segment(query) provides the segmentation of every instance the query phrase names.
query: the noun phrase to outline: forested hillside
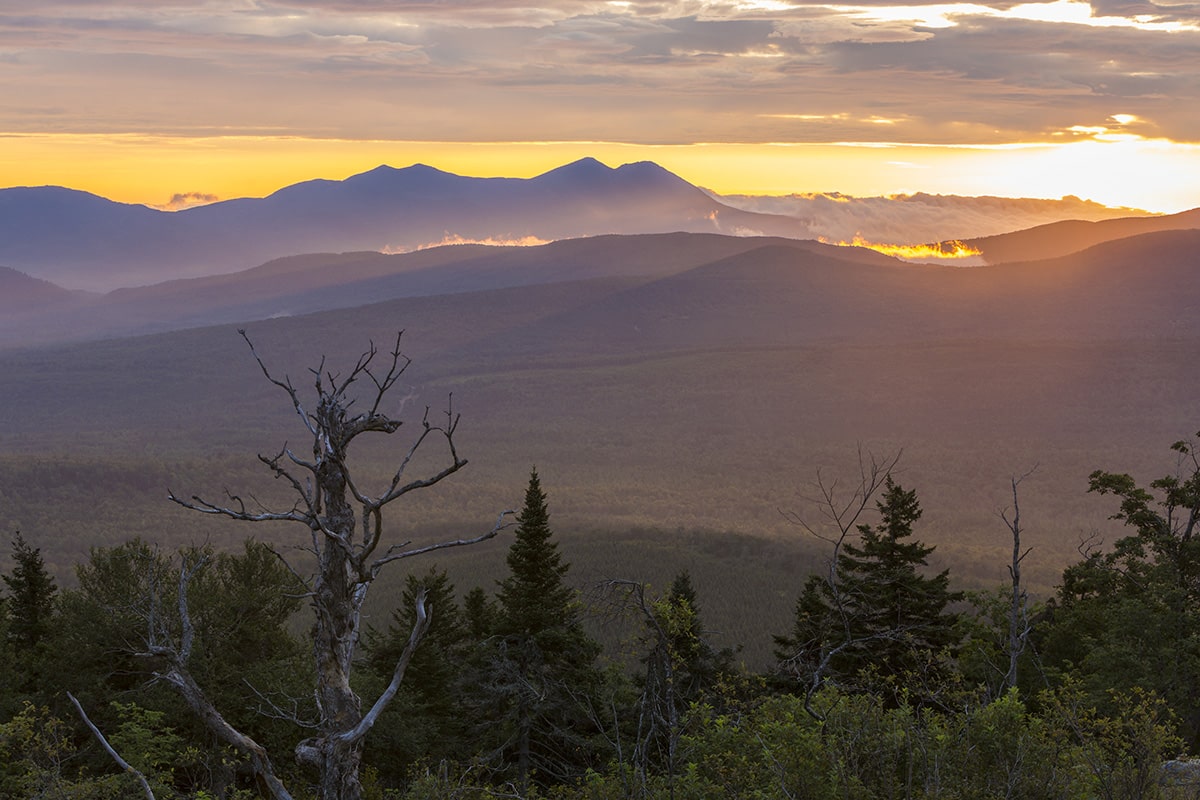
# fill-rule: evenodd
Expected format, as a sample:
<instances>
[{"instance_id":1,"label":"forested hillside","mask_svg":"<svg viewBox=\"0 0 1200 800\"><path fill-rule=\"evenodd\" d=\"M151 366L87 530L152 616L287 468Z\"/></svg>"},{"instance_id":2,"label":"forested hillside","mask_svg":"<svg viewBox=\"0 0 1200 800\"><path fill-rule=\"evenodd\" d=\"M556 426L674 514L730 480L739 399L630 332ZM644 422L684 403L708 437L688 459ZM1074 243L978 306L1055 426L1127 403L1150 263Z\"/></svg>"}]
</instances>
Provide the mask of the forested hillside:
<instances>
[{"instance_id":1,"label":"forested hillside","mask_svg":"<svg viewBox=\"0 0 1200 800\"><path fill-rule=\"evenodd\" d=\"M15 797L536 797L1151 797L1164 792L1162 761L1195 750L1200 740L1196 522L1200 509L1200 466L1195 457L1196 231L1172 231L1125 239L1064 258L967 270L909 265L859 249L678 235L588 242L565 250L469 251L454 270L502 268L531 282L140 337L6 350L0 367L13 390L0 395L0 498L12 543L2 554L0 792ZM557 253L574 252L574 278L550 283ZM387 271L376 258L342 266Z\"/></svg>"},{"instance_id":2,"label":"forested hillside","mask_svg":"<svg viewBox=\"0 0 1200 800\"><path fill-rule=\"evenodd\" d=\"M650 797L877 798L1188 798L1200 788L1200 771L1180 757L1197 749L1200 733L1194 700L1200 681L1196 524L1200 516L1200 464L1191 438L1164 455L1165 476L1144 487L1122 472L1095 471L1090 490L1125 525L1126 535L1109 550L1089 550L1065 572L1055 596L1034 603L1022 580L1021 476L1011 480L1012 505L1003 516L1012 547L1009 582L980 592L959 592L952 571L928 568L933 548L921 541L922 499L897 479L897 459L865 456L853 481L822 482L817 510L830 525L795 517L820 540L824 558L794 588L792 620L772 637L773 659L763 668L749 668L738 651L715 643L707 583L683 570L661 586L615 577L573 590L572 547L555 535L553 501L535 470L508 527L426 549L395 541L374 564L412 557L400 603L390 615L370 615L350 646L351 720L329 714L322 626L344 603L320 575L329 552L370 553L371 527L361 545L337 534L332 514L314 534L310 556L249 541L235 553L200 546L173 553L139 540L97 549L77 569L78 587L62 590L48 573L38 548L17 533L0 606L0 662L7 677L0 694L0 791L5 797L320 798ZM504 579L483 585L456 584L436 562L442 548L475 547L499 534L507 539ZM238 498L178 500L190 508L248 520L279 514L302 523L316 510L295 483L301 502L277 512L247 507ZM338 730L351 731L336 766L312 755ZM284 478L306 460L289 455L275 466ZM351 579L365 593L376 567ZM313 630L290 623L315 611ZM342 422L371 421L374 410Z\"/></svg>"}]
</instances>

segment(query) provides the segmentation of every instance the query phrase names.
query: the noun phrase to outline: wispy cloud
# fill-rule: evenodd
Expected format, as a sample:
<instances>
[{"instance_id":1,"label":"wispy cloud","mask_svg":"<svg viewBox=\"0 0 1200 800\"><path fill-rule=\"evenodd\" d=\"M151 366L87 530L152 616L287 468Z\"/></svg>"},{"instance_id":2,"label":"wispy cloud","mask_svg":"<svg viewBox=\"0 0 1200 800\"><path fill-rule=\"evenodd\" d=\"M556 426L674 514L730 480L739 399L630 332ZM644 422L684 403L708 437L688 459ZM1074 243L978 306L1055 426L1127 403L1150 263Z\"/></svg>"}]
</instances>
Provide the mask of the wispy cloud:
<instances>
[{"instance_id":1,"label":"wispy cloud","mask_svg":"<svg viewBox=\"0 0 1200 800\"><path fill-rule=\"evenodd\" d=\"M408 138L470 137L468 109L478 109L513 138L577 138L585 126L593 137L629 141L776 141L829 133L799 123L814 119L838 120L840 138L870 138L886 119L905 141L932 140L943 125L973 140L1033 136L1107 117L1115 103L1158 127L1148 133L1180 138L1193 126L1189 109L1200 96L1200 75L1190 64L1200 43L1196 6L1162 6L1144 2L946 3L655 2L453 3L259 0L125 2L14 2L0 10L0 83L6 98L41 97L78 112L67 124L79 130L164 125L173 129L219 120L235 127L285 126L297 134ZM61 129L65 120L0 109L7 127ZM756 126L744 124L745 113L755 114Z\"/></svg>"},{"instance_id":2,"label":"wispy cloud","mask_svg":"<svg viewBox=\"0 0 1200 800\"><path fill-rule=\"evenodd\" d=\"M210 204L221 200L216 194L200 192L184 192L174 194L167 203L155 206L159 210L175 211L197 206Z\"/></svg>"},{"instance_id":3,"label":"wispy cloud","mask_svg":"<svg viewBox=\"0 0 1200 800\"><path fill-rule=\"evenodd\" d=\"M988 145L1052 141L1052 137L1123 134L1174 141L1196 139L1195 108L1200 106L1200 6L1129 0L1022 2L801 2L797 0L614 0L402 2L351 0L120 0L116 2L13 0L0 6L0 131L196 135L281 130L298 137L438 141L608 141L646 144L883 142ZM1113 122L1118 113L1138 122Z\"/></svg>"}]
</instances>

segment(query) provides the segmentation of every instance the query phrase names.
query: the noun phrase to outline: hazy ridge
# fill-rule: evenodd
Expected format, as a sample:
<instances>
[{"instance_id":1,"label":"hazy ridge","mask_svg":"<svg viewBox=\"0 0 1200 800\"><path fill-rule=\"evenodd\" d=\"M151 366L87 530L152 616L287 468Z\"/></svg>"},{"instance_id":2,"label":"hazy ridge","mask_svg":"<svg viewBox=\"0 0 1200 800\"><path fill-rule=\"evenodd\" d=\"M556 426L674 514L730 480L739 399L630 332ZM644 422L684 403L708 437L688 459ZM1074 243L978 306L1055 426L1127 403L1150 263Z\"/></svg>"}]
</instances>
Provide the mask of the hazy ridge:
<instances>
[{"instance_id":1,"label":"hazy ridge","mask_svg":"<svg viewBox=\"0 0 1200 800\"><path fill-rule=\"evenodd\" d=\"M1200 232L1182 230L1125 240L1055 260L972 269L908 265L869 251L807 243L675 235L587 240L501 251L507 269L530 276L545 264L577 264L578 279L399 300L252 323L248 329L271 366L299 377L324 354L336 365L405 328L405 348L416 360L402 392L410 409L443 409L449 394L464 417L463 445L473 464L453 485L414 510L414 518L436 525L469 524L508 504L528 465L536 463L556 492L564 526L620 530L633 526L740 531L752 535L794 536L777 514L820 469L849 469L857 441L880 451L905 448L905 476L927 499L926 533L965 574L984 575L1003 548L992 513L1004 502L1005 477L1039 463L1041 479L1028 485L1043 582L1072 555L1077 537L1108 514L1081 490L1094 468L1160 469L1164 445L1187 434L1199 416L1191 367L1200 327L1190 301L1200 290L1193 258ZM47 519L37 491L21 491L19 476L29 463L86 462L101 488L112 474L146 474L96 503L90 488L62 488L61 513L111 530L137 530L119 519L172 520L160 533L171 539L197 537L207 524L177 513L162 500L166 482L214 491L239 480L263 486L251 453L269 451L298 434L278 391L263 382L232 324L150 336L7 352L0 367L19 390L0 399L9 517L28 531ZM621 263L629 249L680 254L670 274L600 275L588 264ZM78 557L88 532L46 546L56 564ZM389 457L382 451L362 454L383 468ZM572 248L586 248L590 258L565 259ZM464 249L467 262L488 250Z\"/></svg>"},{"instance_id":2,"label":"hazy ridge","mask_svg":"<svg viewBox=\"0 0 1200 800\"><path fill-rule=\"evenodd\" d=\"M304 385L310 366L346 367L371 341L386 347L400 329L413 365L396 393L394 411L414 424L423 410L462 412L461 448L472 464L452 481L415 501L393 525L411 538L474 529L514 503L531 464L541 470L567 551L577 553L580 580L609 576L662 580L679 565L708 576L733 575L721 559L736 558L738 579L714 588L714 607L740 608L739 595L753 597L765 623L787 617L801 573L821 557L818 545L784 522L779 509L811 510L804 499L816 473L851 476L859 446L878 454L904 450L900 480L918 490L926 511L920 531L960 582L986 585L1002 580L1006 545L996 511L1010 501L1007 479L1039 465L1022 489L1031 555L1027 577L1045 592L1091 530L1115 537L1109 506L1083 492L1092 469L1130 470L1144 480L1166 472L1165 446L1198 428L1200 384L1191 367L1200 342L1198 232L1190 214L1085 225L1064 224L997 238L1017 260L976 268L907 264L871 250L798 239L677 232L577 237L535 246L461 244L393 254L360 251L275 257L253 268L91 294L74 292L11 269L0 270L0 367L13 389L0 396L0 506L13 527L35 537L60 575L92 546L142 534L168 547L200 540L228 545L247 535L285 535L277 529L222 525L184 513L165 500L166 489L218 496L229 486L270 500L278 490L254 458L302 435L282 393L264 381L235 328L246 326L270 367ZM630 175L676 192L677 180L654 169L622 171L586 163L543 176L539 191L571 192L585 176L601 210L624 196ZM285 199L298 219L346 188L335 181L296 186ZM460 575L486 583L504 545L459 558ZM404 442L379 443L356 453L382 481ZM375 171L354 188L391 192L392 172ZM431 186L478 184L431 170L416 170Z\"/></svg>"}]
</instances>

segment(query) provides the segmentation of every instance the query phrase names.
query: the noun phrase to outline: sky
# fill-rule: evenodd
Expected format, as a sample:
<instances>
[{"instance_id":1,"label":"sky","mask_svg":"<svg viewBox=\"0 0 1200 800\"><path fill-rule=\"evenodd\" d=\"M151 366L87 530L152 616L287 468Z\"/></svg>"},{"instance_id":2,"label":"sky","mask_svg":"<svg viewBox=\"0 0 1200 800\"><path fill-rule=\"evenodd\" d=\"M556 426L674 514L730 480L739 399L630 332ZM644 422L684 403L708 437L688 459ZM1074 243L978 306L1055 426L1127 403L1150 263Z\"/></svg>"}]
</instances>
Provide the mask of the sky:
<instances>
[{"instance_id":1,"label":"sky","mask_svg":"<svg viewBox=\"0 0 1200 800\"><path fill-rule=\"evenodd\" d=\"M915 3L874 0L831 4L782 0L563 0L550 4L503 0L124 0L0 0L0 186L62 184L122 201L167 206L262 194L314 176L337 179L378 166L423 163L466 175L529 177L589 154L611 165L651 159L696 184L721 193L768 194L833 191L862 197L912 192L1054 198L1072 195L1112 205L1168 212L1200 206L1200 4L1158 4L1141 0Z\"/></svg>"}]
</instances>

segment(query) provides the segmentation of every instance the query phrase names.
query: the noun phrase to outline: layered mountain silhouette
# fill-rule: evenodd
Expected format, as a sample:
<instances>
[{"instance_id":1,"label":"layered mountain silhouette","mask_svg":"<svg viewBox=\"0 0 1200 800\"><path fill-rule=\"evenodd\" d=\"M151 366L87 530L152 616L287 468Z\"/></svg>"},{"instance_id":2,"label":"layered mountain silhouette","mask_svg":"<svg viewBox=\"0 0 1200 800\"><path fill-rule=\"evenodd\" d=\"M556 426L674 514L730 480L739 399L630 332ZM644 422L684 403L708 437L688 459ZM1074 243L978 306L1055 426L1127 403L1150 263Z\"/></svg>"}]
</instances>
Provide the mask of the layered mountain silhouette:
<instances>
[{"instance_id":1,"label":"layered mountain silhouette","mask_svg":"<svg viewBox=\"0 0 1200 800\"><path fill-rule=\"evenodd\" d=\"M13 314L21 312L28 312L43 314L51 310L72 308L86 303L91 297L85 293L69 291L50 282L34 278L17 270L0 266L0 314Z\"/></svg>"},{"instance_id":2,"label":"layered mountain silhouette","mask_svg":"<svg viewBox=\"0 0 1200 800\"><path fill-rule=\"evenodd\" d=\"M535 333L583 351L705 346L743 342L762 344L794 342L795 337L831 339L884 335L901 338L955 335L1110 336L1118 325L1123 336L1141 335L1170 321L1186 327L1193 316L1194 253L1200 250L1200 230L1171 230L1110 241L1066 256L973 268L908 264L868 249L781 238L674 233L568 239L537 246L451 245L402 254L365 252L284 257L245 271L117 290L103 295L70 291L10 269L0 269L0 347L123 336L356 308L389 299L441 297L492 290L598 281L596 291L616 291L582 312L573 312L564 328Z\"/></svg>"},{"instance_id":3,"label":"layered mountain silhouette","mask_svg":"<svg viewBox=\"0 0 1200 800\"><path fill-rule=\"evenodd\" d=\"M808 224L794 218L746 212L723 205L698 188L649 161L612 168L589 157L530 179L462 177L420 164L401 169L383 166L341 181L315 180L286 187L267 197L236 199L170 213L111 201L87 193L55 187L0 189L0 264L73 289L105 290L243 270L279 257L316 252L405 251L437 243L470 240L551 240L611 233L624 234L681 231L809 237Z\"/></svg>"},{"instance_id":4,"label":"layered mountain silhouette","mask_svg":"<svg viewBox=\"0 0 1200 800\"><path fill-rule=\"evenodd\" d=\"M1101 243L1138 235L1162 231L1200 228L1200 208L1179 213L1153 217L1133 217L1096 221L1066 220L1003 234L965 240L965 244L979 251L986 262L992 264L1050 258L1080 251Z\"/></svg>"},{"instance_id":5,"label":"layered mountain silhouette","mask_svg":"<svg viewBox=\"0 0 1200 800\"><path fill-rule=\"evenodd\" d=\"M907 264L871 251L796 240L678 233L568 240L538 247L446 247L402 255L354 254L284 258L239 274L127 290L107 295L113 327L158 305L165 318L191 301L232 323L135 337L0 351L0 370L17 390L0 396L6 451L0 470L14 520L46 517L44 495L31 486L39 460L81 462L89 478L60 502L80 504L80 517L143 508L137 519L161 520L164 462L188 473L170 478L200 492L220 493L238 453L248 466L232 482L254 484L254 457L297 434L288 398L265 381L235 329L245 326L270 368L302 385L321 358L336 373L373 342L385 347L404 328L404 351L415 359L393 399L419 421L422 407L463 413L462 448L472 467L417 517L447 523L478 522L506 506L534 463L557 483L564 526L593 520L611 529L636 523L788 534L777 510L804 503L797 491L820 470L853 476L856 441L881 451L905 449L903 483L922 492L922 536L956 565L988 561L998 576L1006 559L1003 530L994 519L1013 472L1043 465L1021 494L1038 526L1037 567L1049 572L1076 557L1077 532L1103 523L1111 508L1085 494L1088 473L1097 468L1160 475L1163 450L1195 427L1200 283L1200 231L1179 230L1132 236L1061 257L969 269ZM188 541L208 534L188 515L146 532ZM319 311L321 296L344 298L345 306ZM5 272L0 277L27 286L30 279ZM83 554L90 543L82 532L73 540Z\"/></svg>"}]
</instances>

